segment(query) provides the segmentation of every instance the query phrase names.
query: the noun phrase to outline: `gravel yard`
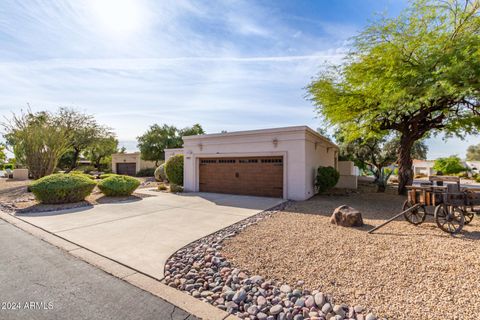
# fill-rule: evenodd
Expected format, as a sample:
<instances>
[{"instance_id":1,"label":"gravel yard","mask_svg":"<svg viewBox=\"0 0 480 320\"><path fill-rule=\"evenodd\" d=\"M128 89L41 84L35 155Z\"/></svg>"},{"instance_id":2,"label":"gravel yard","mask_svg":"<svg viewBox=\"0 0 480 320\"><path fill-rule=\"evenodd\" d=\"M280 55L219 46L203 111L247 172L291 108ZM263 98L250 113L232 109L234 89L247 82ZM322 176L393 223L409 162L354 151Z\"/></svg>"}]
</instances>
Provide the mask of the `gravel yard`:
<instances>
[{"instance_id":1,"label":"gravel yard","mask_svg":"<svg viewBox=\"0 0 480 320\"><path fill-rule=\"evenodd\" d=\"M333 297L336 303L344 303L348 305L362 305L379 316L391 319L475 319L480 317L480 218L476 217L470 225L464 227L462 234L453 237L438 229L429 215L425 224L415 227L401 218L372 234L367 234L367 230L399 212L404 198L396 195L369 193L344 196L318 196L308 201L292 203L284 210L247 228L234 237L223 241L222 255L234 266L264 277L294 285L299 281L304 281L305 287L311 290L319 289ZM361 211L366 225L361 228L345 228L330 224L329 219L333 209L343 204L351 206Z\"/></svg>"}]
</instances>

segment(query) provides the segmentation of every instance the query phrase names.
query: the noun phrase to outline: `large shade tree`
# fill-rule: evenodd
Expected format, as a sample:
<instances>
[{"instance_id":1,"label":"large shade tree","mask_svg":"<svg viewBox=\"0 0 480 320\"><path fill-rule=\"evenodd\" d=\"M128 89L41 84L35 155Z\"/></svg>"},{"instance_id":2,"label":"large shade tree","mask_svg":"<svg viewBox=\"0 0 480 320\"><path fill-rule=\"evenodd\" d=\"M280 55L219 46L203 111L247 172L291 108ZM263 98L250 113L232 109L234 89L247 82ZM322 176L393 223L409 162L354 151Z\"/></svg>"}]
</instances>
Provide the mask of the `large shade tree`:
<instances>
[{"instance_id":1,"label":"large shade tree","mask_svg":"<svg viewBox=\"0 0 480 320\"><path fill-rule=\"evenodd\" d=\"M471 161L480 161L480 144L476 144L478 145L472 145L467 148L466 156L466 160Z\"/></svg>"},{"instance_id":2,"label":"large shade tree","mask_svg":"<svg viewBox=\"0 0 480 320\"><path fill-rule=\"evenodd\" d=\"M480 124L480 0L444 1L418 0L396 18L385 18L372 24L354 39L351 50L341 65L325 68L307 88L319 114L333 125L340 125L350 139L380 137L394 131L401 137L397 154L399 169L399 193L404 193L406 185L411 184L413 180L411 150L415 142L433 133L443 132L448 136L453 135L462 136L479 132Z\"/></svg>"}]
</instances>

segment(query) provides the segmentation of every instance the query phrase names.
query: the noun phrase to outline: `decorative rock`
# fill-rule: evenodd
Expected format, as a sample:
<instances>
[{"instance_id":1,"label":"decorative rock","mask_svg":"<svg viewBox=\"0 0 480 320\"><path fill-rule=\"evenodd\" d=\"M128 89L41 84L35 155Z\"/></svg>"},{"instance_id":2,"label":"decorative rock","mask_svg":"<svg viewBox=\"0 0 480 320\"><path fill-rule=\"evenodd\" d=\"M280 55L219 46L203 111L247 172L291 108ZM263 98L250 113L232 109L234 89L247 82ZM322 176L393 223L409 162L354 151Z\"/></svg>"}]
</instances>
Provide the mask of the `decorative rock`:
<instances>
[{"instance_id":1,"label":"decorative rock","mask_svg":"<svg viewBox=\"0 0 480 320\"><path fill-rule=\"evenodd\" d=\"M285 284L280 287L280 291L284 293L290 293L292 290L290 286Z\"/></svg>"},{"instance_id":2,"label":"decorative rock","mask_svg":"<svg viewBox=\"0 0 480 320\"><path fill-rule=\"evenodd\" d=\"M305 300L304 298L300 298L296 300L295 305L296 306L303 308L305 304Z\"/></svg>"},{"instance_id":3,"label":"decorative rock","mask_svg":"<svg viewBox=\"0 0 480 320\"><path fill-rule=\"evenodd\" d=\"M334 224L346 227L356 227L363 226L363 221L361 213L357 210L353 208L346 205L341 206L336 208L333 213L330 220L331 223Z\"/></svg>"},{"instance_id":4,"label":"decorative rock","mask_svg":"<svg viewBox=\"0 0 480 320\"><path fill-rule=\"evenodd\" d=\"M307 299L305 301L305 306L308 308L310 308L314 306L315 304L314 297L312 296L307 296Z\"/></svg>"},{"instance_id":5,"label":"decorative rock","mask_svg":"<svg viewBox=\"0 0 480 320\"><path fill-rule=\"evenodd\" d=\"M337 315L341 316L342 320L344 318L346 314L342 307L343 306L338 305L335 305L333 308L333 312Z\"/></svg>"},{"instance_id":6,"label":"decorative rock","mask_svg":"<svg viewBox=\"0 0 480 320\"><path fill-rule=\"evenodd\" d=\"M365 319L366 320L375 320L377 319L375 315L372 313L368 313Z\"/></svg>"},{"instance_id":7,"label":"decorative rock","mask_svg":"<svg viewBox=\"0 0 480 320\"><path fill-rule=\"evenodd\" d=\"M316 304L318 308L322 308L326 301L324 294L322 292L318 292L320 293L315 294L314 298L315 304Z\"/></svg>"},{"instance_id":8,"label":"decorative rock","mask_svg":"<svg viewBox=\"0 0 480 320\"><path fill-rule=\"evenodd\" d=\"M276 315L283 311L283 307L279 304L272 306L269 311L271 315Z\"/></svg>"},{"instance_id":9,"label":"decorative rock","mask_svg":"<svg viewBox=\"0 0 480 320\"><path fill-rule=\"evenodd\" d=\"M268 316L266 316L268 315L262 312L260 312L256 315L258 320L266 320Z\"/></svg>"},{"instance_id":10,"label":"decorative rock","mask_svg":"<svg viewBox=\"0 0 480 320\"><path fill-rule=\"evenodd\" d=\"M247 310L247 312L251 315L255 315L259 312L259 308L255 305L250 306Z\"/></svg>"},{"instance_id":11,"label":"decorative rock","mask_svg":"<svg viewBox=\"0 0 480 320\"><path fill-rule=\"evenodd\" d=\"M364 311L364 310L363 306L354 306L354 310L356 313L360 313Z\"/></svg>"},{"instance_id":12,"label":"decorative rock","mask_svg":"<svg viewBox=\"0 0 480 320\"><path fill-rule=\"evenodd\" d=\"M257 305L261 306L260 307L266 304L267 302L268 301L264 298L266 297L260 296L257 299Z\"/></svg>"},{"instance_id":13,"label":"decorative rock","mask_svg":"<svg viewBox=\"0 0 480 320\"><path fill-rule=\"evenodd\" d=\"M242 290L237 291L233 297L232 300L233 301L236 303L238 303L242 302L246 299L247 295L246 291L244 289L240 289Z\"/></svg>"},{"instance_id":14,"label":"decorative rock","mask_svg":"<svg viewBox=\"0 0 480 320\"><path fill-rule=\"evenodd\" d=\"M323 309L321 309L324 314L325 314L329 313L332 309L331 304L329 303L325 303L322 308Z\"/></svg>"},{"instance_id":15,"label":"decorative rock","mask_svg":"<svg viewBox=\"0 0 480 320\"><path fill-rule=\"evenodd\" d=\"M207 297L213 295L213 292L211 291L202 291L200 295L202 296L200 297Z\"/></svg>"},{"instance_id":16,"label":"decorative rock","mask_svg":"<svg viewBox=\"0 0 480 320\"><path fill-rule=\"evenodd\" d=\"M293 320L303 320L304 319L303 315L299 314L298 314L294 316Z\"/></svg>"}]
</instances>

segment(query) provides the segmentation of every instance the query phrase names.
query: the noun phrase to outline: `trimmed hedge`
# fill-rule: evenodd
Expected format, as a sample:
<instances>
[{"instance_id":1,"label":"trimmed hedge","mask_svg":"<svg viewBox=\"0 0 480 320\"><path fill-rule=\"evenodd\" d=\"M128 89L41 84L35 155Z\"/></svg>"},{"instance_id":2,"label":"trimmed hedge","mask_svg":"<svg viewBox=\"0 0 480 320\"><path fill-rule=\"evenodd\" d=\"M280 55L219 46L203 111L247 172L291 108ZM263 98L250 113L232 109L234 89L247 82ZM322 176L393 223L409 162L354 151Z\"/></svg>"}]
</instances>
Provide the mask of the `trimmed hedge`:
<instances>
[{"instance_id":1,"label":"trimmed hedge","mask_svg":"<svg viewBox=\"0 0 480 320\"><path fill-rule=\"evenodd\" d=\"M95 180L95 176L85 173L82 171L74 170L76 171L72 171L68 174L79 176L82 176L86 178L88 178L94 180Z\"/></svg>"},{"instance_id":2,"label":"trimmed hedge","mask_svg":"<svg viewBox=\"0 0 480 320\"><path fill-rule=\"evenodd\" d=\"M183 186L183 174L184 160L184 156L180 154L176 155L175 155L168 159L168 160L165 164L165 170L166 176L168 180L171 184L175 184L181 186Z\"/></svg>"},{"instance_id":3,"label":"trimmed hedge","mask_svg":"<svg viewBox=\"0 0 480 320\"><path fill-rule=\"evenodd\" d=\"M102 191L101 192L107 196L127 196L131 195L140 184L138 180L132 177L128 176L119 175L115 175L101 180L98 184L98 188Z\"/></svg>"},{"instance_id":4,"label":"trimmed hedge","mask_svg":"<svg viewBox=\"0 0 480 320\"><path fill-rule=\"evenodd\" d=\"M107 174L102 174L98 177L103 180L104 179L114 176L118 176L118 174L110 173L105 173Z\"/></svg>"},{"instance_id":5,"label":"trimmed hedge","mask_svg":"<svg viewBox=\"0 0 480 320\"><path fill-rule=\"evenodd\" d=\"M85 199L92 191L97 184L85 175L75 174L64 174L60 173L58 174L53 174L39 179L31 184L29 188L35 196L35 197L39 202L47 204L55 204L79 202Z\"/></svg>"},{"instance_id":6,"label":"trimmed hedge","mask_svg":"<svg viewBox=\"0 0 480 320\"><path fill-rule=\"evenodd\" d=\"M328 167L320 167L318 168L316 177L315 182L315 186L318 192L324 192L334 187L337 183L339 179L340 175L338 171L334 168L330 166Z\"/></svg>"}]
</instances>

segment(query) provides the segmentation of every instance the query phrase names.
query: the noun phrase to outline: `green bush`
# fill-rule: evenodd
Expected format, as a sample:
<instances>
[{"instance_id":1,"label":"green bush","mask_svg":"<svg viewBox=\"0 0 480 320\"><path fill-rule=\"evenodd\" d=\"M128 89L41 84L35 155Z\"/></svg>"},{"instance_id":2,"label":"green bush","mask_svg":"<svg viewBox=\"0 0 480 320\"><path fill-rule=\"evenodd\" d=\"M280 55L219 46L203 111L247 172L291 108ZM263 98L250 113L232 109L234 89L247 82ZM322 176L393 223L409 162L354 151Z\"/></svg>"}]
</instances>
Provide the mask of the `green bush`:
<instances>
[{"instance_id":1,"label":"green bush","mask_svg":"<svg viewBox=\"0 0 480 320\"><path fill-rule=\"evenodd\" d=\"M320 167L318 168L316 177L315 182L315 186L318 192L324 192L330 189L336 185L339 179L340 175L338 171L334 168L330 166L328 167Z\"/></svg>"},{"instance_id":2,"label":"green bush","mask_svg":"<svg viewBox=\"0 0 480 320\"><path fill-rule=\"evenodd\" d=\"M78 167L77 168L75 171L80 171L87 174L93 171L99 171L94 166L90 165L82 165Z\"/></svg>"},{"instance_id":3,"label":"green bush","mask_svg":"<svg viewBox=\"0 0 480 320\"><path fill-rule=\"evenodd\" d=\"M162 164L158 167L157 167L154 173L154 176L157 181L166 181L167 179L167 177L165 173L165 164Z\"/></svg>"},{"instance_id":4,"label":"green bush","mask_svg":"<svg viewBox=\"0 0 480 320\"><path fill-rule=\"evenodd\" d=\"M480 174L478 174L475 179L475 181L480 183Z\"/></svg>"},{"instance_id":5,"label":"green bush","mask_svg":"<svg viewBox=\"0 0 480 320\"><path fill-rule=\"evenodd\" d=\"M95 187L96 183L84 175L74 174L63 174L52 174L39 179L31 184L29 188L35 196L36 199L42 203L49 204L69 203L82 201L90 194Z\"/></svg>"},{"instance_id":6,"label":"green bush","mask_svg":"<svg viewBox=\"0 0 480 320\"><path fill-rule=\"evenodd\" d=\"M155 168L145 168L147 169L142 169L137 172L136 175L138 177L150 177L154 176L155 170Z\"/></svg>"},{"instance_id":7,"label":"green bush","mask_svg":"<svg viewBox=\"0 0 480 320\"><path fill-rule=\"evenodd\" d=\"M166 176L169 182L176 185L183 186L183 174L184 160L184 156L179 154L180 155L175 155L168 159L168 160L165 165L165 170Z\"/></svg>"},{"instance_id":8,"label":"green bush","mask_svg":"<svg viewBox=\"0 0 480 320\"><path fill-rule=\"evenodd\" d=\"M98 184L99 189L107 196L127 196L131 195L136 188L140 185L140 182L136 179L132 177L128 176L120 175L115 175L101 180Z\"/></svg>"},{"instance_id":9,"label":"green bush","mask_svg":"<svg viewBox=\"0 0 480 320\"><path fill-rule=\"evenodd\" d=\"M170 184L170 192L175 193L179 193L183 192L183 187L179 185L175 184Z\"/></svg>"},{"instance_id":10,"label":"green bush","mask_svg":"<svg viewBox=\"0 0 480 320\"><path fill-rule=\"evenodd\" d=\"M95 180L95 176L88 174L87 174L82 171L74 170L76 171L72 171L68 174L79 176L82 176L86 178L88 178L94 180Z\"/></svg>"},{"instance_id":11,"label":"green bush","mask_svg":"<svg viewBox=\"0 0 480 320\"><path fill-rule=\"evenodd\" d=\"M158 185L158 189L159 191L163 191L167 190L167 186L163 183L159 183Z\"/></svg>"},{"instance_id":12,"label":"green bush","mask_svg":"<svg viewBox=\"0 0 480 320\"><path fill-rule=\"evenodd\" d=\"M8 163L6 164L4 164L3 167L4 170L8 169L13 170L14 168L14 164Z\"/></svg>"},{"instance_id":13,"label":"green bush","mask_svg":"<svg viewBox=\"0 0 480 320\"><path fill-rule=\"evenodd\" d=\"M462 172L467 170L463 165L461 159L457 156L448 156L450 157L440 158L436 159L434 163L433 169L436 171L440 171L444 174L454 174Z\"/></svg>"},{"instance_id":14,"label":"green bush","mask_svg":"<svg viewBox=\"0 0 480 320\"><path fill-rule=\"evenodd\" d=\"M105 179L113 176L118 176L117 174L109 173L105 173L107 174L102 174L98 177L101 179Z\"/></svg>"}]
</instances>

